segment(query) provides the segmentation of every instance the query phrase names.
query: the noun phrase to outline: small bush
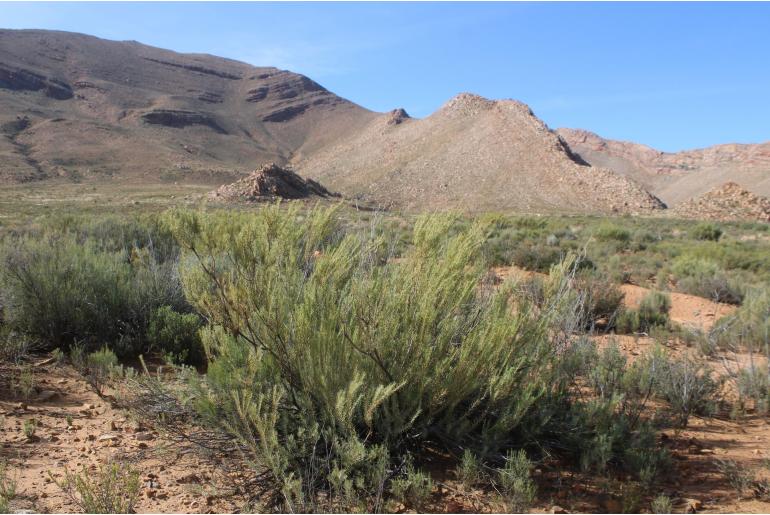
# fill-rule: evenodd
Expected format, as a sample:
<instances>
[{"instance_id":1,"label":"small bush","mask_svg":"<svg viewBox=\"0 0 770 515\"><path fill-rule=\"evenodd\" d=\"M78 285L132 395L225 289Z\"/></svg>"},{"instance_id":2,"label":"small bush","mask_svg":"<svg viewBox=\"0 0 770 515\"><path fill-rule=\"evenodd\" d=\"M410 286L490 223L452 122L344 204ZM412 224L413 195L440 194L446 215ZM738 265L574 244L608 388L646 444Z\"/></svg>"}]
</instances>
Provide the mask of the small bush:
<instances>
[{"instance_id":1,"label":"small bush","mask_svg":"<svg viewBox=\"0 0 770 515\"><path fill-rule=\"evenodd\" d=\"M660 350L660 355L656 358L658 371L660 375L656 385L657 394L667 401L671 408L676 424L683 428L687 426L688 420L692 414L709 415L713 413L715 406L715 399L721 383L712 379L713 371L707 364L698 362L693 358L686 356L674 360L667 358Z\"/></svg>"},{"instance_id":2,"label":"small bush","mask_svg":"<svg viewBox=\"0 0 770 515\"><path fill-rule=\"evenodd\" d=\"M54 361L57 366L60 366L64 364L66 360L66 354L59 348L57 348L53 350L51 354Z\"/></svg>"},{"instance_id":3,"label":"small bush","mask_svg":"<svg viewBox=\"0 0 770 515\"><path fill-rule=\"evenodd\" d=\"M744 296L743 289L737 282L732 280L715 262L705 259L687 256L681 256L672 262L672 271L675 277L677 289L682 292L710 299L719 302L740 304Z\"/></svg>"},{"instance_id":4,"label":"small bush","mask_svg":"<svg viewBox=\"0 0 770 515\"><path fill-rule=\"evenodd\" d=\"M623 311L618 317L616 325L617 332L621 334L642 333L650 333L653 328L659 327L664 328L668 326L669 322L669 311L671 306L670 297L664 293L658 292L649 292L642 300L638 309L628 309Z\"/></svg>"},{"instance_id":5,"label":"small bush","mask_svg":"<svg viewBox=\"0 0 770 515\"><path fill-rule=\"evenodd\" d=\"M198 332L201 327L201 321L197 315L190 313L178 313L169 306L163 306L156 311L151 318L147 333L147 337L152 349L158 350L172 357L174 362L202 363L203 359L203 351Z\"/></svg>"},{"instance_id":6,"label":"small bush","mask_svg":"<svg viewBox=\"0 0 770 515\"><path fill-rule=\"evenodd\" d=\"M27 335L13 330L6 325L0 324L0 362L4 362L21 363L32 351L36 350L39 346L35 340Z\"/></svg>"},{"instance_id":7,"label":"small bush","mask_svg":"<svg viewBox=\"0 0 770 515\"><path fill-rule=\"evenodd\" d=\"M108 342L123 355L134 355L141 351L142 339L151 315L161 306L168 305L180 308L186 306L176 272L176 261L159 262L148 248L126 248L114 250L100 240L66 232L6 239L0 247L0 285L6 290L8 299L7 318L10 326L53 347L67 347L77 340L91 349Z\"/></svg>"},{"instance_id":8,"label":"small bush","mask_svg":"<svg viewBox=\"0 0 770 515\"><path fill-rule=\"evenodd\" d=\"M745 467L739 465L733 460L718 459L716 464L719 471L733 488L741 495L752 487L755 480L755 476L745 469Z\"/></svg>"},{"instance_id":9,"label":"small bush","mask_svg":"<svg viewBox=\"0 0 770 515\"><path fill-rule=\"evenodd\" d=\"M736 380L739 394L741 402L745 403L747 399L753 401L756 411L762 414L767 414L770 410L770 371L766 363L758 365L752 363L751 365L743 369L739 370Z\"/></svg>"},{"instance_id":10,"label":"small bush","mask_svg":"<svg viewBox=\"0 0 770 515\"><path fill-rule=\"evenodd\" d=\"M506 458L506 462L504 467L498 470L498 480L501 491L510 510L516 513L522 513L531 507L535 499L537 489L535 484L531 477L530 472L532 464L523 450L509 452Z\"/></svg>"},{"instance_id":11,"label":"small bush","mask_svg":"<svg viewBox=\"0 0 770 515\"><path fill-rule=\"evenodd\" d=\"M118 365L118 359L114 352L104 346L103 348L88 355L86 359L86 376L88 380L100 396L108 379L112 376L114 370Z\"/></svg>"},{"instance_id":12,"label":"small bush","mask_svg":"<svg viewBox=\"0 0 770 515\"><path fill-rule=\"evenodd\" d=\"M651 503L651 512L655 514L671 514L673 511L673 506L670 497L663 495L659 495L655 497Z\"/></svg>"},{"instance_id":13,"label":"small bush","mask_svg":"<svg viewBox=\"0 0 770 515\"><path fill-rule=\"evenodd\" d=\"M36 440L37 421L34 419L26 419L23 424L23 433L25 437L29 440Z\"/></svg>"},{"instance_id":14,"label":"small bush","mask_svg":"<svg viewBox=\"0 0 770 515\"><path fill-rule=\"evenodd\" d=\"M25 365L19 372L16 384L16 390L18 394L25 399L30 399L35 392L35 377L31 367Z\"/></svg>"},{"instance_id":15,"label":"small bush","mask_svg":"<svg viewBox=\"0 0 770 515\"><path fill-rule=\"evenodd\" d=\"M483 477L483 473L482 466L478 458L467 448L463 453L460 463L457 470L457 474L458 478L466 487L470 487L480 482Z\"/></svg>"},{"instance_id":16,"label":"small bush","mask_svg":"<svg viewBox=\"0 0 770 515\"><path fill-rule=\"evenodd\" d=\"M719 241L723 233L722 228L710 223L701 223L694 227L691 234L694 239L712 241Z\"/></svg>"},{"instance_id":17,"label":"small bush","mask_svg":"<svg viewBox=\"0 0 770 515\"><path fill-rule=\"evenodd\" d=\"M622 310L622 303L625 295L615 284L605 279L600 279L590 275L583 275L575 280L575 287L583 302L583 327L590 330L600 322L608 329L614 327L618 315Z\"/></svg>"},{"instance_id":18,"label":"small bush","mask_svg":"<svg viewBox=\"0 0 770 515\"><path fill-rule=\"evenodd\" d=\"M140 474L128 465L117 463L112 463L100 468L95 474L84 469L79 473L73 473L67 470L62 481L50 476L56 483L84 513L107 513L116 514L133 513L139 497L140 483Z\"/></svg>"},{"instance_id":19,"label":"small bush","mask_svg":"<svg viewBox=\"0 0 770 515\"><path fill-rule=\"evenodd\" d=\"M0 465L0 513L10 513L10 502L16 497L17 489L17 479L10 476L7 462L1 460Z\"/></svg>"},{"instance_id":20,"label":"small bush","mask_svg":"<svg viewBox=\"0 0 770 515\"><path fill-rule=\"evenodd\" d=\"M595 236L599 241L613 241L623 243L628 243L631 239L631 233L629 230L617 225L607 222L603 223L596 229Z\"/></svg>"},{"instance_id":21,"label":"small bush","mask_svg":"<svg viewBox=\"0 0 770 515\"><path fill-rule=\"evenodd\" d=\"M741 348L750 350L767 352L770 347L770 288L754 288L749 290L743 303L734 314L723 317L716 322L710 332L710 337L715 340L716 344L721 347L737 350Z\"/></svg>"},{"instance_id":22,"label":"small bush","mask_svg":"<svg viewBox=\"0 0 770 515\"><path fill-rule=\"evenodd\" d=\"M411 467L409 467L403 477L395 479L391 481L391 492L394 498L401 502L418 508L426 502L430 495L433 489L433 483L431 478L426 474Z\"/></svg>"}]
</instances>

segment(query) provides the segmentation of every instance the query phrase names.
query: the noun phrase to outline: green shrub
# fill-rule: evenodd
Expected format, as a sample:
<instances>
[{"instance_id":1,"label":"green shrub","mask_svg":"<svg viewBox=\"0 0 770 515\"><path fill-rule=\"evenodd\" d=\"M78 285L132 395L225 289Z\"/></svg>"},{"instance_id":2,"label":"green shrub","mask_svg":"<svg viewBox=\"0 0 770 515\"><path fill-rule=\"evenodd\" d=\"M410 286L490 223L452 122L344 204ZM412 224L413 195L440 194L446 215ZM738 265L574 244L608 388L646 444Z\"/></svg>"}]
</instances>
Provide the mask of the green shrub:
<instances>
[{"instance_id":1,"label":"green shrub","mask_svg":"<svg viewBox=\"0 0 770 515\"><path fill-rule=\"evenodd\" d=\"M560 249L545 245L536 244L534 245L519 245L512 250L508 258L509 262L523 269L528 270L542 272L546 272L553 266L558 263L564 258L564 254Z\"/></svg>"},{"instance_id":2,"label":"green shrub","mask_svg":"<svg viewBox=\"0 0 770 515\"><path fill-rule=\"evenodd\" d=\"M85 361L86 373L86 377L100 396L107 381L112 375L114 370L118 365L118 359L114 352L104 346L103 348L88 355Z\"/></svg>"},{"instance_id":3,"label":"green shrub","mask_svg":"<svg viewBox=\"0 0 770 515\"><path fill-rule=\"evenodd\" d=\"M768 352L770 348L770 287L750 289L743 303L733 314L720 318L711 329L710 335L715 341L717 345L724 348L745 349Z\"/></svg>"},{"instance_id":4,"label":"green shrub","mask_svg":"<svg viewBox=\"0 0 770 515\"><path fill-rule=\"evenodd\" d=\"M693 238L698 240L719 241L723 233L722 228L710 223L701 223L694 227L691 233Z\"/></svg>"},{"instance_id":5,"label":"green shrub","mask_svg":"<svg viewBox=\"0 0 770 515\"><path fill-rule=\"evenodd\" d=\"M628 243L631 239L631 232L627 229L609 222L605 222L598 226L595 233L595 237L600 241L613 241L623 243Z\"/></svg>"},{"instance_id":6,"label":"green shrub","mask_svg":"<svg viewBox=\"0 0 770 515\"><path fill-rule=\"evenodd\" d=\"M73 473L66 469L64 480L50 477L84 513L112 513L121 514L134 512L134 508L138 500L141 483L139 473L128 465L114 462L100 468L96 473L84 469L79 473Z\"/></svg>"},{"instance_id":7,"label":"green shrub","mask_svg":"<svg viewBox=\"0 0 770 515\"><path fill-rule=\"evenodd\" d=\"M472 453L469 449L465 449L462 456L460 463L457 470L457 474L458 478L466 487L470 487L478 483L483 477L482 465L476 455Z\"/></svg>"},{"instance_id":8,"label":"green shrub","mask_svg":"<svg viewBox=\"0 0 770 515\"><path fill-rule=\"evenodd\" d=\"M23 366L20 371L15 386L18 394L25 399L30 399L35 392L35 377L32 368L28 366Z\"/></svg>"},{"instance_id":9,"label":"green shrub","mask_svg":"<svg viewBox=\"0 0 770 515\"><path fill-rule=\"evenodd\" d=\"M423 505L430 495L433 489L433 483L431 478L427 474L416 470L410 466L402 477L391 481L391 492L394 498L401 502L418 508Z\"/></svg>"},{"instance_id":10,"label":"green shrub","mask_svg":"<svg viewBox=\"0 0 770 515\"><path fill-rule=\"evenodd\" d=\"M191 313L178 313L169 306L163 306L154 313L150 321L147 333L147 339L152 349L158 350L172 357L174 361L180 362L199 363L203 361L203 351L198 332L202 325L199 317Z\"/></svg>"},{"instance_id":11,"label":"green shrub","mask_svg":"<svg viewBox=\"0 0 770 515\"><path fill-rule=\"evenodd\" d=\"M498 480L501 492L510 510L515 513L522 513L529 509L536 498L537 487L531 477L530 472L532 464L523 450L513 451L508 453L504 467L498 470Z\"/></svg>"},{"instance_id":12,"label":"green shrub","mask_svg":"<svg viewBox=\"0 0 770 515\"><path fill-rule=\"evenodd\" d=\"M186 305L177 276L175 261L158 262L149 248L139 248L114 250L103 241L65 232L5 239L0 250L3 265L0 269L0 284L4 285L8 297L7 316L9 325L53 347L66 347L78 340L92 348L109 342L120 354L135 354L141 351L139 347L150 317L159 306L168 305L183 309Z\"/></svg>"},{"instance_id":13,"label":"green shrub","mask_svg":"<svg viewBox=\"0 0 770 515\"><path fill-rule=\"evenodd\" d=\"M233 434L251 448L256 461L267 466L279 489L301 477L309 462L322 460L329 470L346 469L339 455L340 442L360 442L365 449L382 443L390 459L396 459L427 440L455 442L482 454L501 452L510 441L540 432L539 426L548 422L536 413L537 405L552 388L553 361L557 358L548 330L556 309L548 309L543 316L511 312L508 301L509 289L478 291L487 267L478 257L484 241L484 228L476 223L449 236L454 220L451 216L422 217L416 222L412 246L399 262L385 261L383 240L339 230L334 210L316 210L301 218L297 210L270 206L241 219L176 211L167 219L191 259L181 272L188 299L213 323L200 334L210 360L204 393L196 402L203 418ZM302 487L307 493L326 486L309 478ZM359 490L373 489L374 482L369 477L359 483ZM314 449L325 449L323 460Z\"/></svg>"},{"instance_id":14,"label":"green shrub","mask_svg":"<svg viewBox=\"0 0 770 515\"><path fill-rule=\"evenodd\" d=\"M736 304L740 304L743 299L743 292L741 286L731 279L715 262L705 259L687 256L682 256L674 260L672 267L672 271L675 277L677 289L682 292L710 299L715 301Z\"/></svg>"},{"instance_id":15,"label":"green shrub","mask_svg":"<svg viewBox=\"0 0 770 515\"><path fill-rule=\"evenodd\" d=\"M0 461L0 513L10 513L10 503L16 496L18 483L17 478L10 476L7 462L3 461Z\"/></svg>"},{"instance_id":16,"label":"green shrub","mask_svg":"<svg viewBox=\"0 0 770 515\"><path fill-rule=\"evenodd\" d=\"M676 425L683 428L687 426L689 418L692 414L709 415L713 413L715 406L715 399L721 383L712 378L713 370L705 363L699 362L687 355L673 360L663 356L658 361L659 380L656 385L656 393L669 403Z\"/></svg>"},{"instance_id":17,"label":"green shrub","mask_svg":"<svg viewBox=\"0 0 770 515\"><path fill-rule=\"evenodd\" d=\"M745 403L747 399L752 400L757 411L761 414L767 414L770 410L770 371L767 364L753 364L738 371L736 381L741 402Z\"/></svg>"},{"instance_id":18,"label":"green shrub","mask_svg":"<svg viewBox=\"0 0 770 515\"><path fill-rule=\"evenodd\" d=\"M627 309L620 313L617 320L616 327L617 332L621 334L644 333L649 333L655 328L666 328L669 324L669 312L671 305L670 297L667 294L653 291L644 296L637 309Z\"/></svg>"},{"instance_id":19,"label":"green shrub","mask_svg":"<svg viewBox=\"0 0 770 515\"><path fill-rule=\"evenodd\" d=\"M595 276L583 274L576 279L574 287L581 296L583 308L583 328L591 329L601 322L607 329L614 327L618 315L622 310L624 294L617 285L606 279L600 279Z\"/></svg>"},{"instance_id":20,"label":"green shrub","mask_svg":"<svg viewBox=\"0 0 770 515\"><path fill-rule=\"evenodd\" d=\"M716 464L719 471L733 488L741 495L751 488L755 480L755 476L733 460L718 459Z\"/></svg>"},{"instance_id":21,"label":"green shrub","mask_svg":"<svg viewBox=\"0 0 770 515\"><path fill-rule=\"evenodd\" d=\"M667 496L661 494L654 498L651 504L651 512L655 514L669 514L673 512L673 507L671 499Z\"/></svg>"}]
</instances>

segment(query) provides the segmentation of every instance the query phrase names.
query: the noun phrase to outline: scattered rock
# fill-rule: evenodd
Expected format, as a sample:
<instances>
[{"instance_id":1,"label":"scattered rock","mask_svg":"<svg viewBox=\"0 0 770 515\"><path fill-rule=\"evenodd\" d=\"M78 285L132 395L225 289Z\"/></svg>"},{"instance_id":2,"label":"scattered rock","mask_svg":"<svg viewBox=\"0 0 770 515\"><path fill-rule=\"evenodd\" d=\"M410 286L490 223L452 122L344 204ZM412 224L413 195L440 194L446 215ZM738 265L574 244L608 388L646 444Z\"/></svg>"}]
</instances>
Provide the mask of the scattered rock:
<instances>
[{"instance_id":1,"label":"scattered rock","mask_svg":"<svg viewBox=\"0 0 770 515\"><path fill-rule=\"evenodd\" d=\"M560 506L556 505L553 505L550 510L550 513L555 514L565 514L569 513L568 511Z\"/></svg>"},{"instance_id":2,"label":"scattered rock","mask_svg":"<svg viewBox=\"0 0 770 515\"><path fill-rule=\"evenodd\" d=\"M739 221L743 220L765 222L770 222L770 199L756 195L734 182L727 182L720 187L710 191L700 197L691 199L676 206L672 211L675 215L687 218L706 219L722 221Z\"/></svg>"},{"instance_id":3,"label":"scattered rock","mask_svg":"<svg viewBox=\"0 0 770 515\"><path fill-rule=\"evenodd\" d=\"M686 513L695 513L699 511L702 507L702 501L695 499L684 499L685 508Z\"/></svg>"},{"instance_id":4,"label":"scattered rock","mask_svg":"<svg viewBox=\"0 0 770 515\"><path fill-rule=\"evenodd\" d=\"M300 199L312 196L327 197L338 196L311 179L304 179L290 169L281 167L274 163L269 163L245 177L231 184L222 186L208 195L210 200L243 201L249 201L270 200L278 198L293 199Z\"/></svg>"},{"instance_id":5,"label":"scattered rock","mask_svg":"<svg viewBox=\"0 0 770 515\"><path fill-rule=\"evenodd\" d=\"M50 390L44 390L39 393L37 397L37 401L42 402L47 402L57 398L60 394L58 392Z\"/></svg>"},{"instance_id":6,"label":"scattered rock","mask_svg":"<svg viewBox=\"0 0 770 515\"><path fill-rule=\"evenodd\" d=\"M145 442L147 441L151 441L155 438L154 437L150 432L137 432L134 437L137 441L141 441Z\"/></svg>"},{"instance_id":7,"label":"scattered rock","mask_svg":"<svg viewBox=\"0 0 770 515\"><path fill-rule=\"evenodd\" d=\"M118 435L111 433L107 433L99 436L98 439L100 441L108 441L115 440L119 438L119 435Z\"/></svg>"}]
</instances>

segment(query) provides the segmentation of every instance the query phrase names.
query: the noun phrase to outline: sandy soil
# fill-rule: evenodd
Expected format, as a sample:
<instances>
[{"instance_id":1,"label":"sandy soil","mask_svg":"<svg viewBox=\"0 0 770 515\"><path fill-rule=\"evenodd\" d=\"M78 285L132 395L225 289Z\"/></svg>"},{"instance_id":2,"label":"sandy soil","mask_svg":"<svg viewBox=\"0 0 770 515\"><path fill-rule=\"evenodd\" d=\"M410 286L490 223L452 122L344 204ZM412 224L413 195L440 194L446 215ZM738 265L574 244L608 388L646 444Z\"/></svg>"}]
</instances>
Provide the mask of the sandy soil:
<instances>
[{"instance_id":1,"label":"sandy soil","mask_svg":"<svg viewBox=\"0 0 770 515\"><path fill-rule=\"evenodd\" d=\"M49 364L34 368L37 395L26 402L3 387L0 403L0 459L7 460L18 483L18 496L12 503L13 509L24 509L36 512L79 512L77 508L49 476L62 480L65 469L78 473L84 468L91 474L99 465L116 458L129 461L141 475L142 487L137 512L191 513L226 512L237 510L243 501L229 491L226 478L220 477L216 470L189 450L168 447L155 431L132 420L130 414L97 395L89 384L71 367ZM22 430L24 422L31 419L37 422L36 441L27 440ZM73 425L68 427L67 416L72 417Z\"/></svg>"}]
</instances>

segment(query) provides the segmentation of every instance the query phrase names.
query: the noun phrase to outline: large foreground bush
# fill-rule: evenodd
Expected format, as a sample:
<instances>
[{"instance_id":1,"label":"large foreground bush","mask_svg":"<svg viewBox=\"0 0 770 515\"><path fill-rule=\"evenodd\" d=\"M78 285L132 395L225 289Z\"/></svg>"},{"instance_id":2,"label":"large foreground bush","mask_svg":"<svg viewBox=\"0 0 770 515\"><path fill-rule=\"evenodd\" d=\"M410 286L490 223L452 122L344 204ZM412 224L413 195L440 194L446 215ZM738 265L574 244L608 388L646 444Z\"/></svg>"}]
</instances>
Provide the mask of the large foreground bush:
<instances>
[{"instance_id":1,"label":"large foreground bush","mask_svg":"<svg viewBox=\"0 0 770 515\"><path fill-rule=\"evenodd\" d=\"M601 434L609 434L603 465L621 466L656 442L640 432L640 417L617 410L617 396L590 403L570 401L576 371L570 333L580 326L584 297L569 287L574 269L570 262L555 267L543 286L538 302L512 301L510 285L495 289L484 281L486 265L481 257L486 227L478 223L458 229L452 216L421 217L415 224L412 247L397 259L390 259L386 237L342 230L334 209L303 212L272 205L254 214L237 217L176 211L166 219L185 251L180 272L188 298L210 323L201 333L209 361L205 382L193 377L184 398L191 399L198 421L231 437L265 481L272 484L273 501L282 510L318 509L318 498L350 504L352 499L368 499L365 509L372 510L387 491L421 502L430 482L415 469L428 448L440 448L458 457L469 452L483 462L504 468L509 450L550 448L581 456ZM138 403L168 420L178 411L164 395ZM644 459L633 458L637 472Z\"/></svg>"}]
</instances>

